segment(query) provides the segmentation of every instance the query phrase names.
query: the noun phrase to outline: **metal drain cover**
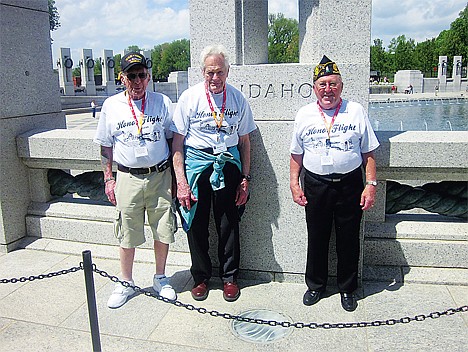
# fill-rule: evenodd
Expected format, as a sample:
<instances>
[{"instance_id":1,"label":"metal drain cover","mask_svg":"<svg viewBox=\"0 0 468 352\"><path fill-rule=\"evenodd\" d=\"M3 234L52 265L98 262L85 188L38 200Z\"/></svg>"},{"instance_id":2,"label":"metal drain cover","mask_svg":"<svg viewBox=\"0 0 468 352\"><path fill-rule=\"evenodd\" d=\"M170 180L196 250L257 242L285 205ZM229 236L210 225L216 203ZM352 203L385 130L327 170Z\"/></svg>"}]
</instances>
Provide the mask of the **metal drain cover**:
<instances>
[{"instance_id":1,"label":"metal drain cover","mask_svg":"<svg viewBox=\"0 0 468 352\"><path fill-rule=\"evenodd\" d=\"M275 326L264 324L260 324L248 322L233 320L231 324L231 328L235 336L247 342L262 343L270 343L288 336L293 330L289 327L283 327L279 325ZM264 309L254 309L256 310L251 310L238 314L242 317L252 319L258 319L266 321L275 321L280 322L292 320L290 318L280 313Z\"/></svg>"}]
</instances>

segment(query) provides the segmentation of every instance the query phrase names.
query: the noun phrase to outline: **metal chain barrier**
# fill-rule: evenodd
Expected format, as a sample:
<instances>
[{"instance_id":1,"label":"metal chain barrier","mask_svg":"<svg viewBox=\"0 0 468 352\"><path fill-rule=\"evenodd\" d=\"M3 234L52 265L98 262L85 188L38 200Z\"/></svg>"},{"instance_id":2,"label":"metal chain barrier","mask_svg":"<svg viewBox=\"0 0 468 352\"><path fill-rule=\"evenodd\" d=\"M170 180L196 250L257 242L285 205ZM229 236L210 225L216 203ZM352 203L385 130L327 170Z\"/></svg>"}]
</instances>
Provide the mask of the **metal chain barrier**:
<instances>
[{"instance_id":1,"label":"metal chain barrier","mask_svg":"<svg viewBox=\"0 0 468 352\"><path fill-rule=\"evenodd\" d=\"M69 269L62 270L45 274L42 274L35 276L24 277L7 279L0 279L0 283L3 284L14 283L32 281L50 278L56 277L58 276L76 272L82 270L83 270L83 262L82 264L81 262L79 267L73 267Z\"/></svg>"},{"instance_id":2,"label":"metal chain barrier","mask_svg":"<svg viewBox=\"0 0 468 352\"><path fill-rule=\"evenodd\" d=\"M433 312L426 315L422 314L411 317L405 317L398 319L377 320L373 321L365 322L335 323L312 323L267 320L255 318L255 319L227 313L222 313L215 310L209 310L205 308L183 303L177 300L172 301L157 294L151 291L143 289L137 286L133 286L135 291L157 299L191 311L195 311L201 314L208 314L214 317L221 317L230 320L234 320L262 325L279 326L287 328L292 327L300 329L300 328L319 329L350 328L373 327L393 325L401 323L404 324L416 321L423 321L429 318L434 319L455 314L468 311L468 305L462 306L458 308L450 308L441 312ZM94 272L114 282L119 283L126 287L132 286L128 282L119 280L118 277L110 275L107 272L100 270L94 266Z\"/></svg>"},{"instance_id":3,"label":"metal chain barrier","mask_svg":"<svg viewBox=\"0 0 468 352\"><path fill-rule=\"evenodd\" d=\"M318 323L312 322L308 323L300 322L278 321L273 320L255 319L227 313L223 313L215 310L209 310L205 308L183 303L177 300L172 301L157 294L155 292L134 286L135 291L150 297L152 297L169 304L202 314L208 314L214 317L219 317L230 320L234 320L256 324L282 327L287 328L291 327L301 329L301 328L318 329L335 329L372 327L387 326L399 324L405 324L417 321L420 322L429 318L434 319L468 311L468 304L457 308L450 308L441 312L434 312L427 314L420 314L413 317L404 317L397 319L378 320L361 322L339 323ZM79 262L81 266L40 275L34 276L6 279L0 279L1 284L25 282L51 278L83 270L83 262ZM93 271L103 277L107 278L116 283L119 283L126 287L131 286L128 282L119 280L117 276L110 275L106 272L97 268L93 263Z\"/></svg>"}]
</instances>

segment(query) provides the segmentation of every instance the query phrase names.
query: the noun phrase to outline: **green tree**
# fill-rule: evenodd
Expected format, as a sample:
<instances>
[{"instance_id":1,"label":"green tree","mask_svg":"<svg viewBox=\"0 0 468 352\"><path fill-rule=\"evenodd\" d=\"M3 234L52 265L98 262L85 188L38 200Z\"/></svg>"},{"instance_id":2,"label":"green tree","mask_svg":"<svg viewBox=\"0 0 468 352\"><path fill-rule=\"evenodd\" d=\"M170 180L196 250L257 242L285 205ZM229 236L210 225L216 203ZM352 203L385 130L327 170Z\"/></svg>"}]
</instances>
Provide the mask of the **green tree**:
<instances>
[{"instance_id":1,"label":"green tree","mask_svg":"<svg viewBox=\"0 0 468 352\"><path fill-rule=\"evenodd\" d=\"M102 59L99 57L94 59L94 75L101 75L102 73Z\"/></svg>"},{"instance_id":2,"label":"green tree","mask_svg":"<svg viewBox=\"0 0 468 352\"><path fill-rule=\"evenodd\" d=\"M128 52L139 52L143 50L141 49L136 45L132 45L130 46L125 50Z\"/></svg>"},{"instance_id":3,"label":"green tree","mask_svg":"<svg viewBox=\"0 0 468 352\"><path fill-rule=\"evenodd\" d=\"M374 39L374 45L371 46L370 51L370 64L371 70L379 71L382 76L392 76L392 71L390 68L388 60L388 56L383 45L383 41L380 39Z\"/></svg>"},{"instance_id":4,"label":"green tree","mask_svg":"<svg viewBox=\"0 0 468 352\"><path fill-rule=\"evenodd\" d=\"M152 58L153 66L152 68L153 80L160 81L167 81L167 78L168 74L167 74L163 71L161 66L162 56L164 51L169 45L169 43L165 43L157 45L153 48L152 53Z\"/></svg>"},{"instance_id":5,"label":"green tree","mask_svg":"<svg viewBox=\"0 0 468 352\"><path fill-rule=\"evenodd\" d=\"M436 49L435 38L433 38L417 44L414 51L414 62L415 68L420 70L426 77L430 77L434 75L434 67L436 67L438 63L438 54Z\"/></svg>"},{"instance_id":6,"label":"green tree","mask_svg":"<svg viewBox=\"0 0 468 352\"><path fill-rule=\"evenodd\" d=\"M81 75L81 70L79 66L75 66L77 67L73 68L72 72L72 76L75 77L80 77Z\"/></svg>"},{"instance_id":7,"label":"green tree","mask_svg":"<svg viewBox=\"0 0 468 352\"><path fill-rule=\"evenodd\" d=\"M269 14L268 48L268 59L269 63L293 63L299 61L299 37L298 20L285 18L281 12L277 14Z\"/></svg>"},{"instance_id":8,"label":"green tree","mask_svg":"<svg viewBox=\"0 0 468 352\"><path fill-rule=\"evenodd\" d=\"M462 66L466 67L466 62L468 58L468 5L459 13L459 17L452 22L450 28L441 32L436 38L429 39L423 42L415 44L413 39L407 39L404 35L392 39L386 51L380 39L375 40L373 46L371 46L371 69L383 72L394 72L404 69L411 69L420 70L426 76L430 76L434 74L434 67L438 67L438 56L448 56L448 62L452 62L453 56L460 55L463 61ZM452 65L448 65L447 69L449 77L451 75Z\"/></svg>"},{"instance_id":9,"label":"green tree","mask_svg":"<svg viewBox=\"0 0 468 352\"><path fill-rule=\"evenodd\" d=\"M452 54L457 55L461 55L464 59L468 58L468 3L464 10L460 12L459 17L453 22L452 22L450 30L453 32L453 40L456 42L452 45L456 51Z\"/></svg>"},{"instance_id":10,"label":"green tree","mask_svg":"<svg viewBox=\"0 0 468 352\"><path fill-rule=\"evenodd\" d=\"M466 62L468 55L468 4L464 10L460 12L459 17L451 23L450 29L442 31L437 38L435 43L438 55L448 56L448 62L452 62L454 56L461 55L464 62L464 66L466 66ZM451 72L452 66L448 64L448 75Z\"/></svg>"},{"instance_id":11,"label":"green tree","mask_svg":"<svg viewBox=\"0 0 468 352\"><path fill-rule=\"evenodd\" d=\"M190 45L188 39L183 39L181 40L176 40L171 43L163 50L161 54L160 70L166 77L171 73L169 72L186 70L190 65Z\"/></svg>"},{"instance_id":12,"label":"green tree","mask_svg":"<svg viewBox=\"0 0 468 352\"><path fill-rule=\"evenodd\" d=\"M190 41L186 39L182 39L180 40L176 40L170 43L165 43L155 46L152 52L152 56L153 66L152 71L154 80L162 81L166 81L170 73L174 71L186 71L190 65Z\"/></svg>"},{"instance_id":13,"label":"green tree","mask_svg":"<svg viewBox=\"0 0 468 352\"><path fill-rule=\"evenodd\" d=\"M413 60L413 53L415 49L415 42L411 38L407 40L405 35L400 35L395 39L394 37L391 41L388 48L391 55L391 67L395 72L398 70L407 70L414 69Z\"/></svg>"},{"instance_id":14,"label":"green tree","mask_svg":"<svg viewBox=\"0 0 468 352\"><path fill-rule=\"evenodd\" d=\"M59 19L60 17L57 9L55 6L55 1L53 0L48 0L49 21L50 27L50 31L53 31L60 27L61 23L60 25Z\"/></svg>"},{"instance_id":15,"label":"green tree","mask_svg":"<svg viewBox=\"0 0 468 352\"><path fill-rule=\"evenodd\" d=\"M121 61L122 55L120 54L115 54L113 58L115 63L114 72L115 77L116 79L119 78L119 75L121 71Z\"/></svg>"}]
</instances>

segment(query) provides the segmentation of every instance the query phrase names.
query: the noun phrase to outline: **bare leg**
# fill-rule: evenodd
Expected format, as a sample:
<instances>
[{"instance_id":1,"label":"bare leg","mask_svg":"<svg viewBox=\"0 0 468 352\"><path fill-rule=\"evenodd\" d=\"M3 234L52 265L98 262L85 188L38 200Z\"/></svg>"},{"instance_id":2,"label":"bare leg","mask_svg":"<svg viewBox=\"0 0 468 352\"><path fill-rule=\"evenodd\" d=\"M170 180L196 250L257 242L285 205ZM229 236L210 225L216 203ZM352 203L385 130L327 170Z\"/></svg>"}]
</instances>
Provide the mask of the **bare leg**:
<instances>
[{"instance_id":1,"label":"bare leg","mask_svg":"<svg viewBox=\"0 0 468 352\"><path fill-rule=\"evenodd\" d=\"M168 254L169 248L169 244L166 244L155 240L154 243L154 250L156 266L156 274L159 275L164 275L165 273L166 262Z\"/></svg>"},{"instance_id":2,"label":"bare leg","mask_svg":"<svg viewBox=\"0 0 468 352\"><path fill-rule=\"evenodd\" d=\"M135 248L124 248L120 247L120 260L122 276L122 279L126 281L132 280L133 265L135 253Z\"/></svg>"}]
</instances>

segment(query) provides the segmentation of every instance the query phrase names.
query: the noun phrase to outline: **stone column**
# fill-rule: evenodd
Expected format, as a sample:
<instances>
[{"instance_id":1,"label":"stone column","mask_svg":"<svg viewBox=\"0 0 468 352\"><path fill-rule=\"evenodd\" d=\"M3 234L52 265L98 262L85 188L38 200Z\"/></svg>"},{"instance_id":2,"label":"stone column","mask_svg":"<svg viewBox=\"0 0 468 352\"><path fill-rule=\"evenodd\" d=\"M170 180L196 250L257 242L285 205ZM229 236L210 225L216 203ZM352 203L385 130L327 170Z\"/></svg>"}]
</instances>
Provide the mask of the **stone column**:
<instances>
[{"instance_id":1,"label":"stone column","mask_svg":"<svg viewBox=\"0 0 468 352\"><path fill-rule=\"evenodd\" d=\"M448 64L447 60L447 56L439 56L438 71L438 80L439 90L440 92L444 92L446 91L447 83L447 66Z\"/></svg>"},{"instance_id":2,"label":"stone column","mask_svg":"<svg viewBox=\"0 0 468 352\"><path fill-rule=\"evenodd\" d=\"M215 6L211 0L190 0L190 33L191 69L189 75L189 85L198 82L200 78L200 53L205 46L213 44L221 44L225 46L229 54L229 61L231 65L242 65L268 63L268 0L230 0L218 1ZM207 9L215 7L216 16L213 16Z\"/></svg>"},{"instance_id":3,"label":"stone column","mask_svg":"<svg viewBox=\"0 0 468 352\"><path fill-rule=\"evenodd\" d=\"M106 94L109 96L115 94L116 90L115 77L114 69L116 64L113 55L113 51L104 49L102 53L102 85L106 87Z\"/></svg>"},{"instance_id":4,"label":"stone column","mask_svg":"<svg viewBox=\"0 0 468 352\"><path fill-rule=\"evenodd\" d=\"M336 62L341 71L345 82L344 95L352 94L354 98L362 102L368 102L368 84L370 69L370 48L371 10L372 4L371 0L353 0L336 2L336 0L299 0L299 63L316 65L324 55Z\"/></svg>"},{"instance_id":5,"label":"stone column","mask_svg":"<svg viewBox=\"0 0 468 352\"><path fill-rule=\"evenodd\" d=\"M461 91L461 84L462 64L462 56L454 56L453 61L452 80L453 78L453 92L457 92Z\"/></svg>"},{"instance_id":6,"label":"stone column","mask_svg":"<svg viewBox=\"0 0 468 352\"><path fill-rule=\"evenodd\" d=\"M9 34L0 36L0 88L3 105L0 111L0 171L0 251L4 252L15 249L20 239L26 235L25 219L31 199L29 169L23 164L18 156L16 144L16 136L34 129L49 130L55 128L66 128L65 116L61 109L58 76L53 70L48 5L47 0L0 0L0 32ZM40 236L40 233L28 235ZM10 86L14 81L14 89Z\"/></svg>"},{"instance_id":7,"label":"stone column","mask_svg":"<svg viewBox=\"0 0 468 352\"><path fill-rule=\"evenodd\" d=\"M225 46L229 53L232 53L230 59L230 64L238 64L238 60L237 56L238 50L238 38L242 29L242 25L235 20L238 18L236 4L240 0L231 0L217 1L214 7L212 0L191 0L189 5L190 17L190 39L191 69L197 69L200 67L199 56L201 51L206 45L213 44L221 44ZM211 9L216 12L216 16L209 10Z\"/></svg>"},{"instance_id":8,"label":"stone column","mask_svg":"<svg viewBox=\"0 0 468 352\"><path fill-rule=\"evenodd\" d=\"M82 49L80 64L81 74L81 84L85 87L87 96L96 96L96 88L94 74L94 70L95 62L93 58L92 51L91 49Z\"/></svg>"},{"instance_id":9,"label":"stone column","mask_svg":"<svg viewBox=\"0 0 468 352\"><path fill-rule=\"evenodd\" d=\"M146 59L147 64L148 66L148 70L150 74L150 80L148 85L147 88L148 91L154 92L154 84L152 76L152 65L153 65L151 57L151 51L147 50L141 52L142 54Z\"/></svg>"},{"instance_id":10,"label":"stone column","mask_svg":"<svg viewBox=\"0 0 468 352\"><path fill-rule=\"evenodd\" d=\"M242 24L243 30L241 34L241 57L238 64L248 65L268 63L268 0L241 0Z\"/></svg>"},{"instance_id":11,"label":"stone column","mask_svg":"<svg viewBox=\"0 0 468 352\"><path fill-rule=\"evenodd\" d=\"M58 70L59 72L60 86L63 90L64 95L70 96L75 95L73 78L72 75L73 65L73 61L71 57L71 53L70 48L60 48L59 57L57 63Z\"/></svg>"}]
</instances>

